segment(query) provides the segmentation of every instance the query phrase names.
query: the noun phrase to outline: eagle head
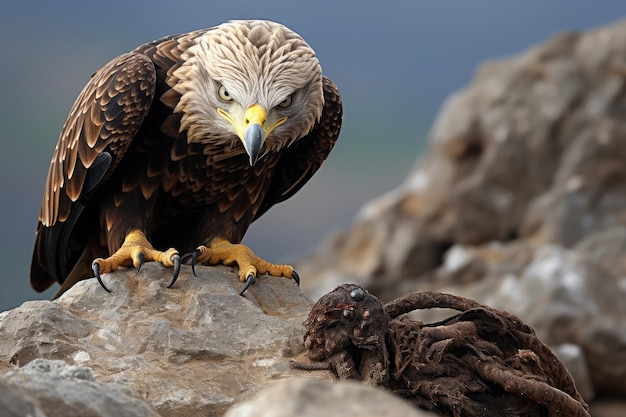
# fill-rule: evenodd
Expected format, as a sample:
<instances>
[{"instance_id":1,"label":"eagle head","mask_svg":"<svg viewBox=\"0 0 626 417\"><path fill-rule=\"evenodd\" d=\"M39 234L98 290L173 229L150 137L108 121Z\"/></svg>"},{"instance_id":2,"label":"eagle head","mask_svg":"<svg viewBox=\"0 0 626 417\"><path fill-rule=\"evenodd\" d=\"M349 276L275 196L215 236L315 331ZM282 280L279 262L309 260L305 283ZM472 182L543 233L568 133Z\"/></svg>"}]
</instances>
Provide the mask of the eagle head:
<instances>
[{"instance_id":1,"label":"eagle head","mask_svg":"<svg viewBox=\"0 0 626 417\"><path fill-rule=\"evenodd\" d=\"M241 152L246 152L249 158L250 165L254 165L263 154L281 149L306 135L320 118L324 104L321 67L313 49L297 34L284 26L275 22L254 20L250 21L231 21L218 26L197 37L194 44L183 54L184 62L173 74L176 81L172 88L182 95L174 111L182 113L181 130L187 129L188 142L212 143L232 147L233 141L241 141Z\"/></svg>"}]
</instances>

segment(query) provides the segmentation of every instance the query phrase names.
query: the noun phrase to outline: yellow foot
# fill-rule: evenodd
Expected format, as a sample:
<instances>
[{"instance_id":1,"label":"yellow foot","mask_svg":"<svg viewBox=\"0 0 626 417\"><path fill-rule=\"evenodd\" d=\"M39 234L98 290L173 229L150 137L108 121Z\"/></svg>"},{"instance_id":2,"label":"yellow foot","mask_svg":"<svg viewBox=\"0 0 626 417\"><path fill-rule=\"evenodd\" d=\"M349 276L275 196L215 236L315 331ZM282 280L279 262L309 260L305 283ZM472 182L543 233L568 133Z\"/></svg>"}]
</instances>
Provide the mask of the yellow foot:
<instances>
[{"instance_id":1,"label":"yellow foot","mask_svg":"<svg viewBox=\"0 0 626 417\"><path fill-rule=\"evenodd\" d=\"M194 252L192 258L192 269L195 275L195 262L208 263L212 265L220 264L230 265L237 264L239 268L239 277L241 282L247 282L240 294L241 296L255 280L256 274L269 274L273 276L280 276L292 279L299 285L300 279L298 275L290 265L278 265L270 263L258 257L248 246L241 244L233 244L224 239L217 238L212 240L208 247L201 245Z\"/></svg>"},{"instance_id":2,"label":"yellow foot","mask_svg":"<svg viewBox=\"0 0 626 417\"><path fill-rule=\"evenodd\" d=\"M165 266L174 266L174 272L173 278L168 287L169 288L175 283L180 271L180 257L178 253L175 249L171 248L164 252L159 251L154 249L147 239L144 233L138 230L132 230L128 234L119 250L106 259L100 258L96 258L92 263L92 268L96 278L100 284L107 292L111 292L104 284L101 278L101 274L107 273L115 270L120 266L140 268L143 263L149 261L155 261L159 262Z\"/></svg>"}]
</instances>

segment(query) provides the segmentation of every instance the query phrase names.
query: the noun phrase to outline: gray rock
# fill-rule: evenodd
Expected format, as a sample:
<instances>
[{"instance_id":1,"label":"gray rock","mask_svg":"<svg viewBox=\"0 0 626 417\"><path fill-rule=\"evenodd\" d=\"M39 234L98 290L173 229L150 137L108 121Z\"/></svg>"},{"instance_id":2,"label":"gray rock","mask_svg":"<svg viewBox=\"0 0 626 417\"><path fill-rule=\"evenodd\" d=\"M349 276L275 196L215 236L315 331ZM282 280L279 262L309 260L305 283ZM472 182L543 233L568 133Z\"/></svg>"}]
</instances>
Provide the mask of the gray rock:
<instances>
[{"instance_id":1,"label":"gray rock","mask_svg":"<svg viewBox=\"0 0 626 417\"><path fill-rule=\"evenodd\" d=\"M448 98L430 134L428 147L402 185L363 207L350 229L334 236L297 264L297 269L309 279L302 286L314 300L339 283L355 281L387 302L409 291L430 290L451 292L512 312L534 328L540 337L551 346L570 344L580 347L585 361L575 376L588 397L623 398L626 394L626 302L626 256L626 94L626 20L590 32L561 34L518 55L481 64L470 85ZM429 312L418 317L432 321L438 314Z\"/></svg>"},{"instance_id":2,"label":"gray rock","mask_svg":"<svg viewBox=\"0 0 626 417\"><path fill-rule=\"evenodd\" d=\"M331 417L357 416L362 417L393 417L397 416L414 417L433 417L437 415L429 412L420 410L401 399L381 389L350 381L330 382L312 378L293 377L280 382L264 390L253 400L238 405L226 413L225 417L316 417L320 416Z\"/></svg>"},{"instance_id":3,"label":"gray rock","mask_svg":"<svg viewBox=\"0 0 626 417\"><path fill-rule=\"evenodd\" d=\"M594 255L587 254L585 247L596 253L596 248L585 244L576 250L550 244L532 245L519 243L511 244L493 244L476 247L455 246L448 253L443 265L431 275L413 283L412 290L434 290L461 295L491 306L506 310L518 316L533 328L543 341L554 347L565 344L573 346L580 350L581 358L575 362L564 360L585 399L589 401L594 398L594 392L606 395L626 395L626 355L626 324L623 319L626 314L626 305L622 300L626 298L626 287L623 283L623 276L612 274L594 261ZM447 317L445 312L428 311L414 314L418 320L433 321Z\"/></svg>"},{"instance_id":4,"label":"gray rock","mask_svg":"<svg viewBox=\"0 0 626 417\"><path fill-rule=\"evenodd\" d=\"M158 417L157 413L144 401L134 396L127 388L113 384L104 384L93 381L92 371L88 368L67 364L63 361L38 359L21 368L7 373L0 380L0 402L3 416L30 416L43 417L47 416L86 417Z\"/></svg>"},{"instance_id":5,"label":"gray rock","mask_svg":"<svg viewBox=\"0 0 626 417\"><path fill-rule=\"evenodd\" d=\"M137 275L135 270L120 270L102 277L112 294L106 293L95 280L81 281L56 301L27 302L20 307L0 314L0 370L9 365L24 365L38 358L57 359L82 368L64 368L65 375L92 383L87 367L92 370L96 382L122 385L146 400L162 416L195 416L220 415L233 403L250 395L262 387L269 380L295 374L288 366L289 357L302 351L303 323L311 304L292 280L263 276L247 292L245 298L238 295L243 285L231 267L197 267L198 277L194 277L189 267L184 266L179 280L171 290L166 288L172 271L154 263L147 263Z\"/></svg>"},{"instance_id":6,"label":"gray rock","mask_svg":"<svg viewBox=\"0 0 626 417\"><path fill-rule=\"evenodd\" d=\"M440 265L445 251L455 244L478 245L523 239L572 247L591 234L626 225L626 121L623 88L626 83L626 21L585 33L561 34L519 55L482 64L468 87L456 93L445 103L430 134L429 145L404 183L395 190L367 204L358 215L351 229L335 236L297 264L304 276L320 278L305 282L303 288L315 299L335 285L348 281L362 284L387 299L398 295L404 288L399 284L407 278L428 273ZM398 285L398 291L388 289Z\"/></svg>"},{"instance_id":7,"label":"gray rock","mask_svg":"<svg viewBox=\"0 0 626 417\"><path fill-rule=\"evenodd\" d=\"M47 415L39 406L36 399L32 397L25 387L13 385L6 382L4 378L0 378L0 409L3 417L23 417L27 416L36 417L48 417Z\"/></svg>"},{"instance_id":8,"label":"gray rock","mask_svg":"<svg viewBox=\"0 0 626 417\"><path fill-rule=\"evenodd\" d=\"M626 288L623 283L623 278L612 274L592 261L583 249L571 250L555 245L545 244L523 250L506 246L492 246L490 251L472 251L476 265L482 263L485 273L478 281L447 275L451 268L438 270L432 280L426 280L417 287L430 289L434 288L472 298L482 303L503 309L517 315L534 328L540 338L550 345L555 346L566 343L577 345L583 350L588 372L578 372L573 375L578 378L577 385L583 387L589 384L588 373L593 384L593 389L586 389L586 395L596 392L626 395L626 323L623 319L626 315ZM517 258L512 258L508 252L516 251L531 252Z\"/></svg>"},{"instance_id":9,"label":"gray rock","mask_svg":"<svg viewBox=\"0 0 626 417\"><path fill-rule=\"evenodd\" d=\"M622 417L625 415L624 410L626 410L626 400L622 398L620 399L611 399L599 400L594 403L590 408L590 414L594 417Z\"/></svg>"}]
</instances>

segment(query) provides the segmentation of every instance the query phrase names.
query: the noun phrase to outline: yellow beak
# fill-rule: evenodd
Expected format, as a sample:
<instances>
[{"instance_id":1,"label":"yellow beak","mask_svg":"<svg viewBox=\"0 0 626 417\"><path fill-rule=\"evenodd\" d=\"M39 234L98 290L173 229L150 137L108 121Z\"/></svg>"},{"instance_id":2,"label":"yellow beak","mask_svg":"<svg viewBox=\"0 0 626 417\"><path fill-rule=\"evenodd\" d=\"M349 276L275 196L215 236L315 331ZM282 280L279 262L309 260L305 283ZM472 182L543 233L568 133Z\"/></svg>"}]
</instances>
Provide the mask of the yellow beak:
<instances>
[{"instance_id":1,"label":"yellow beak","mask_svg":"<svg viewBox=\"0 0 626 417\"><path fill-rule=\"evenodd\" d=\"M268 133L265 129L266 113L265 109L258 104L255 104L247 109L244 115L244 133L243 144L250 158L250 165L253 166L256 162L262 146Z\"/></svg>"},{"instance_id":2,"label":"yellow beak","mask_svg":"<svg viewBox=\"0 0 626 417\"><path fill-rule=\"evenodd\" d=\"M269 124L267 120L268 117L267 112L262 106L257 103L247 108L241 119L233 117L230 113L222 109L218 109L218 113L232 124L238 137L240 138L250 159L250 165L253 166L257 161L262 147L266 139L273 129L287 121L287 117L281 117L275 120L270 117Z\"/></svg>"}]
</instances>

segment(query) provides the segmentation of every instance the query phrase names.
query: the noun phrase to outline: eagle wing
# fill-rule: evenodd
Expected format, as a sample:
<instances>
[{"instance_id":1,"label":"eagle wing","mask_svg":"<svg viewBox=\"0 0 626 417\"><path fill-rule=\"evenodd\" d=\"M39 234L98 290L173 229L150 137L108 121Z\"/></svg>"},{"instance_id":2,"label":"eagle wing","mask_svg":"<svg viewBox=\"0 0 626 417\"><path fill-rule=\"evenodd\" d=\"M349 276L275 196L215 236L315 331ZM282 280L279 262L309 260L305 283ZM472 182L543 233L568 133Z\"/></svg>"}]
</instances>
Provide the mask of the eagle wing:
<instances>
[{"instance_id":1,"label":"eagle wing","mask_svg":"<svg viewBox=\"0 0 626 417\"><path fill-rule=\"evenodd\" d=\"M87 200L96 188L108 179L124 155L150 109L155 92L156 77L154 63L144 55L136 53L128 53L115 58L94 74L75 102L64 125L52 158L46 183L39 221L38 234L31 269L31 284L37 290L43 291L57 278L61 278L68 272L62 264L67 263L67 255L58 251L67 250L70 237L83 208L81 201Z\"/></svg>"},{"instance_id":2,"label":"eagle wing","mask_svg":"<svg viewBox=\"0 0 626 417\"><path fill-rule=\"evenodd\" d=\"M323 77L324 107L320 119L308 134L297 141L291 146L283 150L283 154L278 162L267 193L254 219L256 220L274 205L289 198L302 188L305 184L320 167L330 153L338 138L341 127L343 111L341 99L336 85L328 77Z\"/></svg>"}]
</instances>

